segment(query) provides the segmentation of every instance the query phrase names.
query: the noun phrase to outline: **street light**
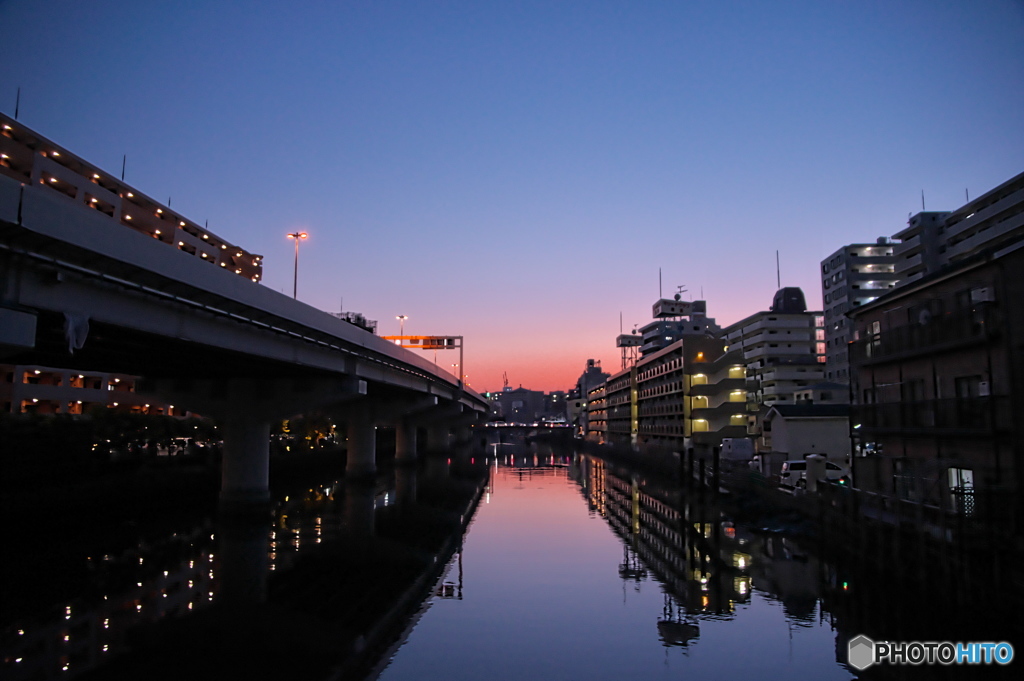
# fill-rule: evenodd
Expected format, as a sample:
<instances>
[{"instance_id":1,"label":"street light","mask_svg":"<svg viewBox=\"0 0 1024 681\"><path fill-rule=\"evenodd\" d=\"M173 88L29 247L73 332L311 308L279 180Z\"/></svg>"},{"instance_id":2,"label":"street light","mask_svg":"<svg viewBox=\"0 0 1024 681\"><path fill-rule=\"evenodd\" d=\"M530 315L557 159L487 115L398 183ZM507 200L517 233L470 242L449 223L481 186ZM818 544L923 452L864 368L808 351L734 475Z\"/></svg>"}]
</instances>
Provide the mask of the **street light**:
<instances>
[{"instance_id":1,"label":"street light","mask_svg":"<svg viewBox=\"0 0 1024 681\"><path fill-rule=\"evenodd\" d=\"M307 233L303 232L287 233L287 237L295 241L294 273L293 282L293 299L297 299L297 279L298 257L298 249L300 240L308 238Z\"/></svg>"},{"instance_id":2,"label":"street light","mask_svg":"<svg viewBox=\"0 0 1024 681\"><path fill-rule=\"evenodd\" d=\"M399 315L395 318L400 321L400 336L404 336L404 321L409 317L406 315Z\"/></svg>"},{"instance_id":3,"label":"street light","mask_svg":"<svg viewBox=\"0 0 1024 681\"><path fill-rule=\"evenodd\" d=\"M453 369L453 374L457 377L455 378L459 378L458 371L458 369L460 365L456 363L452 364Z\"/></svg>"}]
</instances>

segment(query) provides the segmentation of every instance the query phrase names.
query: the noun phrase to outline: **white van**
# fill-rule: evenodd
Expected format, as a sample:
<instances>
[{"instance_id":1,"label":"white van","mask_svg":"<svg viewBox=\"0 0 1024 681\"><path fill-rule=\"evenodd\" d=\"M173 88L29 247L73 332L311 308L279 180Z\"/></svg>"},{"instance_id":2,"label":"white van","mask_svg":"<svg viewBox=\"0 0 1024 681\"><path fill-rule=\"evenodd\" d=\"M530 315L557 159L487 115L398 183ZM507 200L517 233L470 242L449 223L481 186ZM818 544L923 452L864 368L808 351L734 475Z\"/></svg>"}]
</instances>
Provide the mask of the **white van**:
<instances>
[{"instance_id":1,"label":"white van","mask_svg":"<svg viewBox=\"0 0 1024 681\"><path fill-rule=\"evenodd\" d=\"M803 488L806 487L806 478L807 460L791 460L783 463L780 475L780 486ZM850 484L851 476L849 469L829 461L825 461L826 479L830 481L838 481L842 484Z\"/></svg>"}]
</instances>

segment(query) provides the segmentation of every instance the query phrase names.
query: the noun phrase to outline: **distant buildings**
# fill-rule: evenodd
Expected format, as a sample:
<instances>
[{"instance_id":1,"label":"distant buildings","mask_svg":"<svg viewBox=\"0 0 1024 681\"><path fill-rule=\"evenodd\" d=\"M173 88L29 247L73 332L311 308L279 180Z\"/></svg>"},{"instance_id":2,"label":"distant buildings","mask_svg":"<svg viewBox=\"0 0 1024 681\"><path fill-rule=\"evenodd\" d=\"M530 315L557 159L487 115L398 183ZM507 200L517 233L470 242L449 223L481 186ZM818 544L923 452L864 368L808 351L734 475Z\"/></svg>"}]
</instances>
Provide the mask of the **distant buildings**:
<instances>
[{"instance_id":1,"label":"distant buildings","mask_svg":"<svg viewBox=\"0 0 1024 681\"><path fill-rule=\"evenodd\" d=\"M564 421L566 417L567 400L565 391L557 391L547 394L541 391L529 390L521 386L517 388L506 388L499 392L483 393L491 406L490 418L497 420L502 420L509 423L530 423L542 421Z\"/></svg>"},{"instance_id":2,"label":"distant buildings","mask_svg":"<svg viewBox=\"0 0 1024 681\"><path fill-rule=\"evenodd\" d=\"M604 382L610 376L601 369L600 362L593 359L588 359L584 371L577 381L575 386L566 396L566 410L567 422L574 426L574 432L579 437L583 437L588 431L588 421L590 414L588 407L588 394L597 387L601 386L603 391Z\"/></svg>"}]
</instances>

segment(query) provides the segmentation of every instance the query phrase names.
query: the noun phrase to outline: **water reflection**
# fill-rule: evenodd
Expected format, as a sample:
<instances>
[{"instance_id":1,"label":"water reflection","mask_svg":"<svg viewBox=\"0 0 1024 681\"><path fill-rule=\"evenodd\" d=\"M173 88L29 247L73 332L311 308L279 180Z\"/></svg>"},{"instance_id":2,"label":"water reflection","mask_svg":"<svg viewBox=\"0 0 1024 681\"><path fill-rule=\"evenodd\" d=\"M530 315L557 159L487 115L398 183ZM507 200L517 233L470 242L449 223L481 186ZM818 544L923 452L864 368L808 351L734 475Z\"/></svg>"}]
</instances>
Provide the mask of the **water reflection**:
<instances>
[{"instance_id":1,"label":"water reflection","mask_svg":"<svg viewBox=\"0 0 1024 681\"><path fill-rule=\"evenodd\" d=\"M466 599L450 605L441 597L455 594L451 572L380 677L385 681L406 679L659 678L670 676L787 678L794 676L847 679L852 676L836 657L837 634L830 621L812 617L819 609L817 566L812 559L781 537L760 535L735 522L712 498L687 498L680 490L588 456L563 454L541 444L503 442L494 447L491 502L482 505L459 556L460 591Z\"/></svg>"},{"instance_id":2,"label":"water reflection","mask_svg":"<svg viewBox=\"0 0 1024 681\"><path fill-rule=\"evenodd\" d=\"M415 469L400 469L389 483L348 485L336 480L283 496L274 506L268 520L225 516L158 543L141 542L117 556L106 555L94 562L91 590L58 610L13 624L0 634L0 671L4 680L69 678L80 676L138 675L153 678L158 664L164 678L177 671L192 678L215 676L220 669L247 670L248 678L263 678L292 669L301 675L325 676L330 666L324 660L358 665L361 651L393 625L390 619L402 614L403 601L412 611L458 543L481 485L479 475L456 477L447 461L419 479ZM300 651L311 645L318 647L316 663L289 661L283 650ZM441 585L440 595L462 598L461 571L454 582ZM310 633L298 647L290 640L299 629ZM325 656L322 636L334 637ZM217 648L214 658L202 663L204 653Z\"/></svg>"}]
</instances>

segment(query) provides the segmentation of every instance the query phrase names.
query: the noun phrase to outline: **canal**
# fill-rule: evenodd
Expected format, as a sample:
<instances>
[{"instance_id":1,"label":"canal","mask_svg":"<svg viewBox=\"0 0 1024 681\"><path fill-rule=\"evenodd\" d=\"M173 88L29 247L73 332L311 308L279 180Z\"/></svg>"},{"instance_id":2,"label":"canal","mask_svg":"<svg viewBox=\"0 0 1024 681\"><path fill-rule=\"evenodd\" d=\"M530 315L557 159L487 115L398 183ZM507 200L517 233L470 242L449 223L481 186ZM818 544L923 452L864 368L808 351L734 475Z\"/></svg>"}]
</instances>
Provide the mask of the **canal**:
<instances>
[{"instance_id":1,"label":"canal","mask_svg":"<svg viewBox=\"0 0 1024 681\"><path fill-rule=\"evenodd\" d=\"M672 490L643 489L638 478L595 459L560 455L540 447L532 453L500 457L492 463L491 487L471 526L458 561L450 566L443 583L457 585L458 598L432 597L420 619L379 676L382 681L425 679L673 679L679 678L846 679L854 677L837 658L837 633L818 591L820 564L782 536L750 534L717 517L702 518L707 537L685 536L678 509L669 506Z\"/></svg>"},{"instance_id":2,"label":"canal","mask_svg":"<svg viewBox=\"0 0 1024 681\"><path fill-rule=\"evenodd\" d=\"M428 459L417 470L394 469L369 486L335 478L279 491L270 518L231 520L213 516L176 528L166 517L132 542L113 532L35 546L34 569L51 562L50 574L75 574L76 591L29 613L23 597L6 601L19 606L17 618L5 613L0 640L3 679L233 678L358 679L712 679L989 678L1010 668L875 667L860 675L847 664L848 641L861 633L879 640L1018 641L1021 624L1009 584L961 584L955 591L927 577L936 570L884 569L885 560L854 560L830 550L812 521L760 509L753 513L728 495L680 488L677 482L568 449L518 441L489 446L487 452ZM38 583L8 562L6 592ZM31 531L50 537L62 536L50 525Z\"/></svg>"}]
</instances>

